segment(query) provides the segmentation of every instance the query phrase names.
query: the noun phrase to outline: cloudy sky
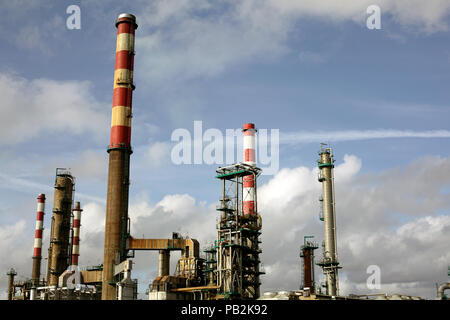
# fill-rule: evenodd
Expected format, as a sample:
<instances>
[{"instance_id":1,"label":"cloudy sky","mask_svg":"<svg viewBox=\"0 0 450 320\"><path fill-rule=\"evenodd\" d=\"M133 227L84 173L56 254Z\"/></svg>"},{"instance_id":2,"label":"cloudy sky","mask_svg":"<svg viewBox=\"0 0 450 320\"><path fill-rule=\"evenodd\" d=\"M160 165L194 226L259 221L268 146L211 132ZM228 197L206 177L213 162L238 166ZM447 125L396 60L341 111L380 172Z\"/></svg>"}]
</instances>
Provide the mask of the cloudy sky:
<instances>
[{"instance_id":1,"label":"cloudy sky","mask_svg":"<svg viewBox=\"0 0 450 320\"><path fill-rule=\"evenodd\" d=\"M173 130L185 129L194 135L194 121L202 121L203 131L214 128L225 134L227 129L237 129L247 122L254 122L259 129L279 129L279 164L276 172L262 176L259 183L259 207L263 222L262 259L266 274L262 279L262 290L298 289L300 281L299 249L305 235L314 235L318 242L323 241L323 226L318 217L321 187L317 179L316 160L320 142L331 142L336 158L336 198L338 250L341 263L340 286L342 294L383 292L408 294L431 298L436 297L436 283L447 281L447 268L450 264L450 89L450 2L435 0L324 0L320 1L284 0L220 0L138 1L33 1L18 0L1 2L0 40L2 44L0 70L0 245L1 299L5 298L7 269L14 267L20 280L30 277L36 210L36 198L39 193L47 194L43 253L48 247L55 169L61 167L70 168L76 179L76 198L83 206L80 265L102 264L107 167L116 35L115 20L120 13L127 12L137 15L134 101L130 198L131 233L136 237L166 238L173 230L199 240L204 247L216 238L216 204L220 194L220 184L214 177L217 164L174 164L171 157ZM148 252L136 254L134 276L139 279L139 292L143 293L156 275L157 253ZM381 7L381 30L368 30L366 8L373 3ZM375 264L381 269L381 290L371 290L366 286L367 268ZM81 8L81 29L69 30L66 25L68 6L74 4ZM179 253L172 257L172 271Z\"/></svg>"}]
</instances>

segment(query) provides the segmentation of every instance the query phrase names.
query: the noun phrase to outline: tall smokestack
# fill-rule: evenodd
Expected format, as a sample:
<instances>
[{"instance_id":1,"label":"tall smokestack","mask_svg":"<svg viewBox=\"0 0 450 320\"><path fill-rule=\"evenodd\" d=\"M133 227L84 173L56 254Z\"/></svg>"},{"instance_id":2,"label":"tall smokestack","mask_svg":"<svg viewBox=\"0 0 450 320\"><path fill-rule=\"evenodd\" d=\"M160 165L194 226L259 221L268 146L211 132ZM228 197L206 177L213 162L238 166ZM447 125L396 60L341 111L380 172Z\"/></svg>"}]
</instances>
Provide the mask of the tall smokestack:
<instances>
[{"instance_id":1,"label":"tall smokestack","mask_svg":"<svg viewBox=\"0 0 450 320\"><path fill-rule=\"evenodd\" d=\"M264 272L260 272L259 265L259 252L260 254L258 234L262 226L261 218L257 210L256 174L252 174L243 177L242 211L244 219L248 219L247 223L243 222L246 228L247 226L256 232L252 235L245 235L242 240L243 244L248 248L252 249L243 253L243 259L254 262L250 263L244 263L243 270L243 281L249 284L245 287L244 296L256 299L260 296L260 283L259 276ZM243 134L244 164L250 165L251 167L256 168L255 134L257 130L254 123L245 123L243 127Z\"/></svg>"},{"instance_id":2,"label":"tall smokestack","mask_svg":"<svg viewBox=\"0 0 450 320\"><path fill-rule=\"evenodd\" d=\"M83 211L80 207L80 202L76 202L73 211L73 232L72 251L71 264L77 266L78 266L79 250L79 238L80 232L81 212Z\"/></svg>"},{"instance_id":3,"label":"tall smokestack","mask_svg":"<svg viewBox=\"0 0 450 320\"><path fill-rule=\"evenodd\" d=\"M114 276L114 266L126 259L127 253L125 244L128 233L128 207L129 185L129 162L132 151L130 143L131 139L132 93L134 89L133 78L134 50L134 34L137 27L135 15L124 13L119 15L116 22L117 32L116 55L112 110L111 138L108 150L109 156L109 165L107 199L105 227L104 258L102 286L102 300L116 300L116 288Z\"/></svg>"},{"instance_id":4,"label":"tall smokestack","mask_svg":"<svg viewBox=\"0 0 450 320\"><path fill-rule=\"evenodd\" d=\"M332 148L324 148L322 144L319 152L320 158L318 161L319 173L319 182L322 182L323 191L322 196L322 205L324 224L324 233L325 243L323 260L317 264L322 267L326 277L327 289L327 294L333 296L337 296L339 291L338 286L338 273L339 265L337 252L336 224L334 190L334 162Z\"/></svg>"},{"instance_id":5,"label":"tall smokestack","mask_svg":"<svg viewBox=\"0 0 450 320\"><path fill-rule=\"evenodd\" d=\"M243 149L244 147L244 163L255 167L256 163L255 154L255 133L256 131L254 123L246 123L243 128L244 138ZM244 177L243 182L243 212L244 216L253 215L255 214L255 179L254 175L249 175Z\"/></svg>"},{"instance_id":6,"label":"tall smokestack","mask_svg":"<svg viewBox=\"0 0 450 320\"><path fill-rule=\"evenodd\" d=\"M37 200L38 200L37 209L37 213L35 233L34 247L33 256L32 273L31 277L33 286L37 286L39 282L40 276L41 265L42 253L41 254L42 247L43 225L44 216L45 212L45 194L39 194Z\"/></svg>"},{"instance_id":7,"label":"tall smokestack","mask_svg":"<svg viewBox=\"0 0 450 320\"><path fill-rule=\"evenodd\" d=\"M49 251L47 271L47 285L52 286L57 286L59 277L67 268L69 264L70 223L72 210L72 204L74 192L74 178L69 171L63 168L57 168L54 190L54 203L52 219Z\"/></svg>"}]
</instances>

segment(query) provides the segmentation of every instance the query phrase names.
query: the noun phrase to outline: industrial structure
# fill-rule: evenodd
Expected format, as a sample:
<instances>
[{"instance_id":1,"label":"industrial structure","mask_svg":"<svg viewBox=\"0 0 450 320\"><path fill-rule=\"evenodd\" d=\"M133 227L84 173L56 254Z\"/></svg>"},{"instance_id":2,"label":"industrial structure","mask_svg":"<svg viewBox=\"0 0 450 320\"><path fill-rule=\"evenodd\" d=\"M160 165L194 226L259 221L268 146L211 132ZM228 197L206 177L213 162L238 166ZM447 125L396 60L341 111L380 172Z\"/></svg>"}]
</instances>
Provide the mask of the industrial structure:
<instances>
[{"instance_id":1,"label":"industrial structure","mask_svg":"<svg viewBox=\"0 0 450 320\"><path fill-rule=\"evenodd\" d=\"M318 161L319 174L318 179L322 184L322 196L320 199L322 206L321 221L323 218L324 226L324 244L323 259L316 264L322 267L324 275L326 276L326 294L332 296L337 296L339 292L338 269L342 267L339 266L337 251L336 222L335 205L334 178L334 161L332 148L328 147L324 148L325 144L322 144L319 152L320 159Z\"/></svg>"},{"instance_id":2,"label":"industrial structure","mask_svg":"<svg viewBox=\"0 0 450 320\"><path fill-rule=\"evenodd\" d=\"M262 221L258 212L257 199L257 178L262 170L256 167L255 152L255 124L248 123L243 126L244 138L244 162L224 167L218 168L216 177L222 181L222 197L217 208L221 213L217 226L218 232L218 238L215 245L216 253L216 259L208 260L217 266L216 278L219 289L217 293L227 299L257 299L260 295L260 275L264 273L260 269L260 260L259 237L261 233Z\"/></svg>"},{"instance_id":3,"label":"industrial structure","mask_svg":"<svg viewBox=\"0 0 450 320\"><path fill-rule=\"evenodd\" d=\"M245 123L243 127L243 161L217 168L215 176L221 183L221 195L218 207L217 239L201 253L200 244L197 240L174 233L168 239L136 238L130 234L130 219L128 215L131 139L132 95L135 88L133 81L135 31L137 27L135 15L125 13L119 15L116 22L117 34L110 143L107 150L109 157L103 264L95 266L79 267L80 250L81 204L75 201L75 179L69 169L57 168L54 189L54 196L47 262L46 277L41 279L43 228L46 196L39 193L33 253L31 279L24 281L15 281L16 272L12 267L8 272L8 300L86 300L137 300L137 282L131 275L135 253L142 251L158 251L158 275L148 286L147 294L150 300L188 300L192 299L211 300L274 300L362 299L368 296L339 297L337 242L334 185L334 161L332 148L321 145L319 162L319 180L322 184L321 219L324 223L324 247L323 258L316 264L322 267L326 280L326 294L316 288L314 252L318 247L312 236L305 236L300 250L302 277L300 290L260 293L261 277L264 273L260 258L262 251L260 247L262 226L262 219L258 210L258 197L257 182L262 170L257 167L255 135L257 131L254 123ZM180 251L181 255L175 270L170 272L171 251ZM439 287L438 295L444 298L444 291L450 287L448 283ZM16 297L16 288L22 293Z\"/></svg>"},{"instance_id":4,"label":"industrial structure","mask_svg":"<svg viewBox=\"0 0 450 320\"><path fill-rule=\"evenodd\" d=\"M318 244L312 240L313 236L304 236L304 243L300 249L300 255L302 263L301 262L302 270L302 280L300 288L304 290L308 290L309 288L310 293L315 293L316 289L315 277L314 266L315 268L314 259L314 250L318 249Z\"/></svg>"},{"instance_id":5,"label":"industrial structure","mask_svg":"<svg viewBox=\"0 0 450 320\"><path fill-rule=\"evenodd\" d=\"M80 202L75 202L75 206L73 209L73 221L72 225L73 227L72 246L72 250L71 265L74 266L78 266L79 249L80 236L81 216L81 212L83 211L80 206Z\"/></svg>"},{"instance_id":6,"label":"industrial structure","mask_svg":"<svg viewBox=\"0 0 450 320\"><path fill-rule=\"evenodd\" d=\"M31 278L33 287L39 286L41 265L42 254L41 252L42 248L43 226L45 210L45 199L46 199L44 194L39 194L38 199L36 224L35 235L34 247L33 256L33 261Z\"/></svg>"},{"instance_id":7,"label":"industrial structure","mask_svg":"<svg viewBox=\"0 0 450 320\"><path fill-rule=\"evenodd\" d=\"M102 286L102 300L115 300L117 295L116 289L117 279L114 271L114 267L127 259L126 239L129 235L128 203L129 189L130 156L132 152L131 141L132 95L135 86L133 82L135 30L137 26L135 16L130 14L120 14L116 22L117 32L116 55L112 109L111 134L110 144L108 149L109 157L108 182L105 228L104 255Z\"/></svg>"},{"instance_id":8,"label":"industrial structure","mask_svg":"<svg viewBox=\"0 0 450 320\"><path fill-rule=\"evenodd\" d=\"M72 210L73 199L75 190L75 180L70 171L64 168L57 168L54 189L54 204L51 224L50 241L50 245L48 250L47 275L48 286L56 286L60 275L65 271L70 264L71 260L71 232Z\"/></svg>"}]
</instances>

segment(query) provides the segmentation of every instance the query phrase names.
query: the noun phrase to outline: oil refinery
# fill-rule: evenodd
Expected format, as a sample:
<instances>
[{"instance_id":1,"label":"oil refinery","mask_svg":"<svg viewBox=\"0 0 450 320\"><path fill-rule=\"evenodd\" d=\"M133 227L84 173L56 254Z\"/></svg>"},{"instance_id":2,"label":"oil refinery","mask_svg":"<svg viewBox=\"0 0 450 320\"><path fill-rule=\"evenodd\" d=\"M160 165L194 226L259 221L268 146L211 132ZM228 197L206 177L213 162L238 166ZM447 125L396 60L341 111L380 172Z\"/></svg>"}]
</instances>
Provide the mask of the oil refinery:
<instances>
[{"instance_id":1,"label":"oil refinery","mask_svg":"<svg viewBox=\"0 0 450 320\"><path fill-rule=\"evenodd\" d=\"M265 273L261 265L261 237L264 218L258 210L258 179L263 171L258 166L255 155L257 128L253 122L243 123L243 162L223 165L210 174L221 188L217 206L217 224L209 226L216 229L217 236L213 243L200 243L195 239L174 232L167 238L141 238L132 236L130 228L129 205L130 165L133 151L131 145L132 117L132 99L135 86L133 79L135 47L135 33L138 27L135 15L125 13L119 15L116 22L117 36L111 120L110 142L107 151L109 156L104 237L103 264L86 267L78 266L84 253L80 235L83 218L83 204L77 201L75 172L65 168L56 168L52 209L48 204L50 196L37 191L37 215L30 277L23 281L16 281L17 273L13 267L5 273L8 278L8 300L138 300L137 280L132 277L135 251L158 251L158 276L150 283L140 285L148 286L147 294L149 300L339 300L362 299L395 300L423 300L419 297L406 295L373 294L344 296L340 294L338 272L343 268L338 259L337 216L335 206L334 154L330 145L321 144L317 164L319 172L317 183L321 183L322 187L320 220L323 224L323 245L314 241L314 235L305 235L303 244L299 244L299 268L303 277L291 281L299 283L299 290L291 291L261 292L262 277ZM42 244L44 236L49 238L49 244L46 267L42 267ZM439 285L436 299L446 299L445 291L450 289L450 282ZM174 250L181 254L174 270L170 270L171 254ZM324 285L320 285L314 270L316 265L321 268L326 281ZM51 229L47 235L43 229L44 219L51 219ZM320 247L324 250L317 259L315 252Z\"/></svg>"}]
</instances>

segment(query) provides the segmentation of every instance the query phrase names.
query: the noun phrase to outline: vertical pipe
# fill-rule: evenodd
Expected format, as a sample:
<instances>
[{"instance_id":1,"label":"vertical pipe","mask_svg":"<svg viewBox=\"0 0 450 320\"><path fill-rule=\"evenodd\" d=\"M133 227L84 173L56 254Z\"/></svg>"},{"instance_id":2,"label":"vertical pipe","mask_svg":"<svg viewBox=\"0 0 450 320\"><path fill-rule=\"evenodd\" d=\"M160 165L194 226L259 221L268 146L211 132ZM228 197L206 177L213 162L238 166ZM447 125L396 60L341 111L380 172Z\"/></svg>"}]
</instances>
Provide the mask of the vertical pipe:
<instances>
[{"instance_id":1,"label":"vertical pipe","mask_svg":"<svg viewBox=\"0 0 450 320\"><path fill-rule=\"evenodd\" d=\"M244 136L244 141L243 145L244 149L244 163L252 166L256 166L255 151L255 133L256 131L254 123L246 123L243 128ZM255 179L254 175L248 175L243 177L243 212L244 216L247 216L255 214Z\"/></svg>"},{"instance_id":2,"label":"vertical pipe","mask_svg":"<svg viewBox=\"0 0 450 320\"><path fill-rule=\"evenodd\" d=\"M132 151L131 144L132 92L135 88L133 82L134 48L134 34L137 27L135 15L125 14L120 14L116 22L117 31L116 56L114 79L110 144L108 149L109 157L108 183L105 228L104 257L104 265L102 281L102 300L116 300L116 285L114 279L114 266L126 259L127 251L125 245L127 235L129 180L129 162Z\"/></svg>"},{"instance_id":3,"label":"vertical pipe","mask_svg":"<svg viewBox=\"0 0 450 320\"><path fill-rule=\"evenodd\" d=\"M32 275L31 274L32 282L32 286L37 286L39 283L41 266L42 252L41 254L42 247L43 225L44 216L45 212L45 199L46 199L44 194L39 194L37 200L38 200L37 209L37 214L35 231L34 248L33 254Z\"/></svg>"},{"instance_id":4,"label":"vertical pipe","mask_svg":"<svg viewBox=\"0 0 450 320\"><path fill-rule=\"evenodd\" d=\"M81 212L83 211L80 207L80 202L76 202L73 211L73 232L72 251L71 264L78 267L79 251L79 241L81 221Z\"/></svg>"},{"instance_id":5,"label":"vertical pipe","mask_svg":"<svg viewBox=\"0 0 450 320\"><path fill-rule=\"evenodd\" d=\"M319 180L322 182L322 195L323 199L322 203L324 224L324 236L325 240L324 261L324 270L326 270L327 292L329 295L336 296L338 293L338 282L337 278L338 274L338 266L337 249L336 245L337 241L336 236L336 219L334 209L334 183L333 178L334 160L332 154L331 148L326 148L319 151L320 159L318 165L321 172L321 176Z\"/></svg>"}]
</instances>

